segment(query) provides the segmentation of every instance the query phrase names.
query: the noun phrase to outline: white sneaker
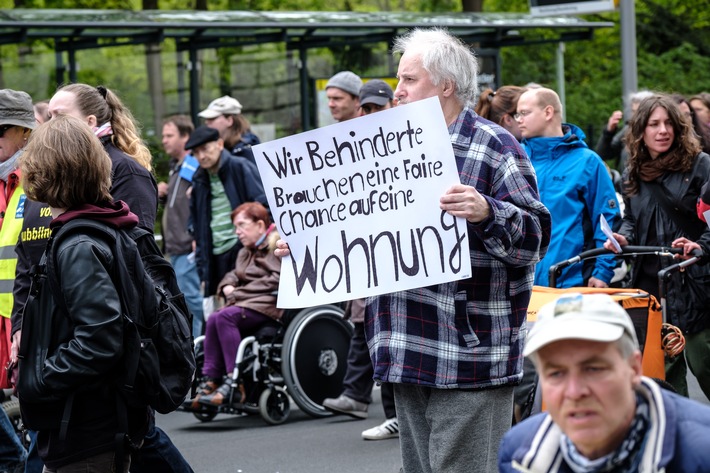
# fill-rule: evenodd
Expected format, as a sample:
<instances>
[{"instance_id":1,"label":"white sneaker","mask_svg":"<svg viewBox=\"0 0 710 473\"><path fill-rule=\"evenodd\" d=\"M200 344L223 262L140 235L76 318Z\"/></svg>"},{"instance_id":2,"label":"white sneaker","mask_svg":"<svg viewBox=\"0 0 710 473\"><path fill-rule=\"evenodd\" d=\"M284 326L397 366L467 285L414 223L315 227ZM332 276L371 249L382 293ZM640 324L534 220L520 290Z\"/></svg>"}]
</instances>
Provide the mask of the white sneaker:
<instances>
[{"instance_id":1,"label":"white sneaker","mask_svg":"<svg viewBox=\"0 0 710 473\"><path fill-rule=\"evenodd\" d=\"M397 417L385 420L382 424L367 430L363 431L361 435L364 440L379 440L399 437L399 429Z\"/></svg>"}]
</instances>

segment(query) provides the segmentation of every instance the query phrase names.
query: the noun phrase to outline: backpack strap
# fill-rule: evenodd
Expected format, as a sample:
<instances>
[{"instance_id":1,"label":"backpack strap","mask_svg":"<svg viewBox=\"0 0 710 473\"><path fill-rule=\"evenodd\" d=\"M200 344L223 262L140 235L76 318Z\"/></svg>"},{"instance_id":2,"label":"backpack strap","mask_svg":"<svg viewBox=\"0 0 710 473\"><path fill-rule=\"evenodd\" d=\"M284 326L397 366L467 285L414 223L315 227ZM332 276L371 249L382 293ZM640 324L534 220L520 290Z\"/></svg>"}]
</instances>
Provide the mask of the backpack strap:
<instances>
[{"instance_id":1,"label":"backpack strap","mask_svg":"<svg viewBox=\"0 0 710 473\"><path fill-rule=\"evenodd\" d=\"M48 282L55 301L63 313L68 315L69 311L61 287L57 265L57 254L61 243L67 238L72 235L80 232L93 234L99 237L108 243L113 251L117 247L116 242L117 235L111 227L89 219L77 219L69 221L65 224L54 234L50 238L47 245L46 264L46 269Z\"/></svg>"},{"instance_id":2,"label":"backpack strap","mask_svg":"<svg viewBox=\"0 0 710 473\"><path fill-rule=\"evenodd\" d=\"M131 281L139 273L134 259L128 258L119 241L121 237L118 230L105 224L90 219L74 219L62 226L52 242L51 256L48 260L48 271L51 288L56 300L64 312L68 314L67 308L59 282L56 266L57 252L62 240L75 233L89 233L102 239L108 243L114 256L114 266L111 274L111 278L115 286L121 302L123 317L126 318L129 305L129 297L126 293L126 286L123 281ZM130 390L134 389L139 366L139 359L140 345L140 341L133 343L128 342L134 337L127 337L124 333L124 365L125 369L123 381L124 387ZM129 231L129 239L142 238L147 235L153 236L148 231L135 227ZM131 324L124 324L124 330L135 330L135 326Z\"/></svg>"}]
</instances>

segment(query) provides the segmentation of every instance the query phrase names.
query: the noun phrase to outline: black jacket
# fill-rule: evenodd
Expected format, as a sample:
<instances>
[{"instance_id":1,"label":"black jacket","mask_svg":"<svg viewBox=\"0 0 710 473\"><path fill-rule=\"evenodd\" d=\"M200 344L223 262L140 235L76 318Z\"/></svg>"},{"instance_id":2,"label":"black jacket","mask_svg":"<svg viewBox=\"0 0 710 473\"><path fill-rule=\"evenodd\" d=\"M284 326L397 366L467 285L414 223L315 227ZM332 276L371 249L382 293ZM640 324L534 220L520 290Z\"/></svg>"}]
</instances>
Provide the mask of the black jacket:
<instances>
[{"instance_id":1,"label":"black jacket","mask_svg":"<svg viewBox=\"0 0 710 473\"><path fill-rule=\"evenodd\" d=\"M684 173L676 172L666 173L655 181L660 187L659 191L667 195L678 218L686 221L686 230L679 228L674 219L668 216L659 202L650 184L640 181L639 192L633 196L624 195L625 211L619 233L626 237L630 245L658 245L670 247L672 241L679 237L684 236L701 244L706 255L710 253L710 229L697 218L696 205L702 187L710 178L710 156L701 152L697 157L692 170ZM666 299L666 307L670 323L689 333L695 333L710 326L710 308L707 304L710 285L710 265L695 264L682 273L675 273L667 286ZM631 284L635 288L640 277L655 278L657 274L641 273L648 265L634 263ZM678 261L669 258L663 258L659 265L664 268ZM695 284L687 278L694 279ZM698 287L706 289L698 291Z\"/></svg>"},{"instance_id":2,"label":"black jacket","mask_svg":"<svg viewBox=\"0 0 710 473\"><path fill-rule=\"evenodd\" d=\"M26 198L24 207L23 222L23 227L15 249L18 258L16 269L16 274L13 289L12 334L21 329L23 310L28 297L31 282L30 271L32 266L38 264L45 249L51 231L49 227L52 219L49 206Z\"/></svg>"},{"instance_id":3,"label":"black jacket","mask_svg":"<svg viewBox=\"0 0 710 473\"><path fill-rule=\"evenodd\" d=\"M139 226L153 233L157 210L158 202L156 181L151 173L119 149L109 140L110 136L102 138L102 142L112 162L112 180L110 192L114 201L122 200L127 203L132 213L138 216Z\"/></svg>"},{"instance_id":4,"label":"black jacket","mask_svg":"<svg viewBox=\"0 0 710 473\"><path fill-rule=\"evenodd\" d=\"M256 145L260 143L259 138L251 132L247 132L242 135L241 141L240 139L231 149L231 154L236 157L240 158L244 158L248 160L252 163L256 165L255 157L251 148Z\"/></svg>"},{"instance_id":5,"label":"black jacket","mask_svg":"<svg viewBox=\"0 0 710 473\"><path fill-rule=\"evenodd\" d=\"M92 235L76 234L65 238L56 250L56 266L62 293L69 313L62 312L52 297L46 297L50 289L45 283L38 298L28 302L23 322L23 332L21 344L21 373L18 391L23 415L29 426L38 430L38 451L46 465L52 469L115 449L115 436L120 431L117 392L112 382L120 368L123 351L123 324L120 298L111 276L115 262L114 256L108 243ZM133 439L143 439L148 420L148 410L128 408L127 415L129 433ZM108 217L121 229L137 223L136 216L129 213L125 204L119 203L123 210L119 218ZM64 418L67 404L71 406L66 437L61 439L58 421ZM28 354L38 345L47 348L42 364ZM37 375L31 383L24 374L22 363L34 364ZM49 337L40 340L41 327L46 324L52 327ZM96 213L77 212L75 217L96 218ZM36 303L40 303L41 310L37 310ZM67 403L73 394L73 403ZM54 219L53 232L57 231Z\"/></svg>"},{"instance_id":6,"label":"black jacket","mask_svg":"<svg viewBox=\"0 0 710 473\"><path fill-rule=\"evenodd\" d=\"M223 274L213 274L212 256L211 205L212 196L209 172L201 167L196 172L193 178L193 186L190 202L190 215L191 227L196 244L196 264L200 278L205 284L205 295L214 295ZM258 171L255 165L245 159L233 157L229 152L222 150L218 170L218 174L233 210L243 203L257 201L268 207L267 201Z\"/></svg>"},{"instance_id":7,"label":"black jacket","mask_svg":"<svg viewBox=\"0 0 710 473\"><path fill-rule=\"evenodd\" d=\"M618 171L623 172L626 166L628 159L628 150L625 145L624 139L629 127L625 124L619 131L613 132L608 131L606 127L604 127L595 149L598 155L606 162L611 165L610 161L612 161Z\"/></svg>"}]
</instances>

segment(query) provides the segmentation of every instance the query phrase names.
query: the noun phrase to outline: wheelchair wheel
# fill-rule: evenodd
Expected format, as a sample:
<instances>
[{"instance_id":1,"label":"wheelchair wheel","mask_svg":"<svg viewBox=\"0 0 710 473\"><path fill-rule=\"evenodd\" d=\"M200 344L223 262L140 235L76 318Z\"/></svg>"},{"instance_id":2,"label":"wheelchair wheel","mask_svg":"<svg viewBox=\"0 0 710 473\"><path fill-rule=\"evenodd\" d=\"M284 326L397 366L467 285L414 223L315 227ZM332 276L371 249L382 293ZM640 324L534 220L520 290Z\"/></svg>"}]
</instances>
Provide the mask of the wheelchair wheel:
<instances>
[{"instance_id":1,"label":"wheelchair wheel","mask_svg":"<svg viewBox=\"0 0 710 473\"><path fill-rule=\"evenodd\" d=\"M12 424L16 434L25 448L29 448L30 440L29 435L23 431L19 402L19 400L13 399L11 400L6 400L2 403L2 407Z\"/></svg>"},{"instance_id":2,"label":"wheelchair wheel","mask_svg":"<svg viewBox=\"0 0 710 473\"><path fill-rule=\"evenodd\" d=\"M273 389L267 388L261 393L258 404L259 408L259 412L262 417L268 424L275 425L283 423L287 418L290 412L290 401L284 389L280 387L274 387Z\"/></svg>"},{"instance_id":3,"label":"wheelchair wheel","mask_svg":"<svg viewBox=\"0 0 710 473\"><path fill-rule=\"evenodd\" d=\"M327 305L301 310L288 325L284 338L282 352L282 373L289 393L301 410L314 417L324 417L332 414L322 407L322 403L325 398L340 396L342 390L342 383L346 372L348 350L353 329L350 323L343 319L343 310L335 306Z\"/></svg>"},{"instance_id":4,"label":"wheelchair wheel","mask_svg":"<svg viewBox=\"0 0 710 473\"><path fill-rule=\"evenodd\" d=\"M218 413L218 408L212 408L205 406L199 411L193 411L193 416L197 419L202 422L210 422L215 418Z\"/></svg>"}]
</instances>

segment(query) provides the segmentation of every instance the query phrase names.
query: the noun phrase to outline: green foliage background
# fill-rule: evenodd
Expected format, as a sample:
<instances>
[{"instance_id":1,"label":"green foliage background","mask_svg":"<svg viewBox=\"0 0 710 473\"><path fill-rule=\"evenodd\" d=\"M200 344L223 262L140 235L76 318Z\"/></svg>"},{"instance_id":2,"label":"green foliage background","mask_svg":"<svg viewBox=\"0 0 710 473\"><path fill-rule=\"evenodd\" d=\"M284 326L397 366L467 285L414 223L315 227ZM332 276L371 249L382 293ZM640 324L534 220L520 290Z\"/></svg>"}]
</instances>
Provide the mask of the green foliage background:
<instances>
[{"instance_id":1,"label":"green foliage background","mask_svg":"<svg viewBox=\"0 0 710 473\"><path fill-rule=\"evenodd\" d=\"M689 96L702 91L710 91L710 4L705 0L637 0L635 4L638 64L638 88L657 91L676 92ZM596 30L593 40L567 43L565 50L565 72L567 121L578 124L597 137L612 111L623 108L621 72L619 12L589 15L588 19L614 22L615 27ZM502 49L502 83L520 85L535 81L556 89L555 57L557 45L549 44L506 48ZM528 11L527 0L485 0L484 11Z\"/></svg>"},{"instance_id":2,"label":"green foliage background","mask_svg":"<svg viewBox=\"0 0 710 473\"><path fill-rule=\"evenodd\" d=\"M710 90L710 3L706 0L636 0L639 87L688 95ZM228 48L205 52L201 86L203 102L227 92L242 97L255 122L276 122L279 136L293 132L300 126L298 114L294 112L289 117L269 115L269 110L292 105L299 92L287 79L293 77L296 58L288 56L283 45L267 45L258 47ZM591 15L588 19L614 22L615 27L596 30L593 40L567 43L565 56L566 104L567 120L581 126L587 133L590 141L595 140L611 112L622 108L619 12ZM390 11L448 12L462 10L462 0L85 0L0 0L0 8L70 8L139 10L145 8L180 10L203 8L219 10ZM160 178L167 158L162 155L146 83L144 47L126 46L79 52L79 80L88 83L103 83L115 88L144 126L144 136L156 152L156 166ZM0 47L2 86L26 89L37 101L53 95L55 85L54 55L50 44L37 41L29 45L8 45ZM523 84L535 82L556 88L555 56L557 44L552 43L502 48L502 84ZM309 52L309 72L312 77L324 77L337 70L351 67L365 76L389 75L391 64L385 44L369 46L355 46ZM178 110L175 44L168 41L162 44L162 67L168 112ZM483 0L483 10L489 12L528 12L528 0ZM270 98L250 92L270 76L284 78L268 86L278 89Z\"/></svg>"}]
</instances>

